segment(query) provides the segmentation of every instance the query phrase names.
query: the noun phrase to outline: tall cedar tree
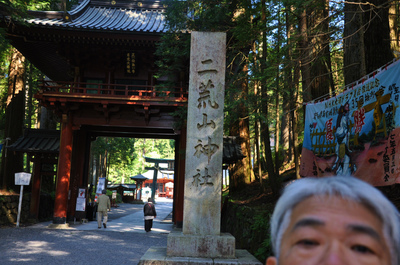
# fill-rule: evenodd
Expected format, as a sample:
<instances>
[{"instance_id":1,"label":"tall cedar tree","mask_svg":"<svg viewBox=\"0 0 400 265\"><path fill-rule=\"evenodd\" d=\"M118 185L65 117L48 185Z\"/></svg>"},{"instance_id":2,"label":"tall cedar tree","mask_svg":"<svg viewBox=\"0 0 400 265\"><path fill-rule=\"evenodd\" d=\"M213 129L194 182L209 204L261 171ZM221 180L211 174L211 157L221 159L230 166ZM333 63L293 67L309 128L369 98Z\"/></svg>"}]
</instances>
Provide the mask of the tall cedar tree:
<instances>
[{"instance_id":1,"label":"tall cedar tree","mask_svg":"<svg viewBox=\"0 0 400 265\"><path fill-rule=\"evenodd\" d=\"M299 43L302 79L304 101L307 102L313 100L323 99L333 92L334 86L332 76L330 53L329 19L329 2L326 0L320 0L316 1L310 1L302 2L297 8L299 28Z\"/></svg>"}]
</instances>

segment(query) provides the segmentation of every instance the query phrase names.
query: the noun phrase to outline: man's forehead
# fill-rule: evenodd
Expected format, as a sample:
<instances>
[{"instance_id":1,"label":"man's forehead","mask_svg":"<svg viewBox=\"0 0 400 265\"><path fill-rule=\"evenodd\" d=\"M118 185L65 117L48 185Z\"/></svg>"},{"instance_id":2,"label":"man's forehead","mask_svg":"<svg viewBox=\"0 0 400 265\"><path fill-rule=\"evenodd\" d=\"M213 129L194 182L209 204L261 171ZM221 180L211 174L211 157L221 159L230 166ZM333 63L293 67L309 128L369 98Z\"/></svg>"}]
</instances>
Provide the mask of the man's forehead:
<instances>
[{"instance_id":1,"label":"man's forehead","mask_svg":"<svg viewBox=\"0 0 400 265\"><path fill-rule=\"evenodd\" d=\"M338 195L332 195L315 195L308 197L301 201L293 207L291 216L313 211L317 214L322 214L332 212L337 212L339 213L346 212L347 217L348 216L352 215L353 211L361 210L366 212L382 221L380 217L373 208L364 203L355 200L350 198L344 198Z\"/></svg>"}]
</instances>

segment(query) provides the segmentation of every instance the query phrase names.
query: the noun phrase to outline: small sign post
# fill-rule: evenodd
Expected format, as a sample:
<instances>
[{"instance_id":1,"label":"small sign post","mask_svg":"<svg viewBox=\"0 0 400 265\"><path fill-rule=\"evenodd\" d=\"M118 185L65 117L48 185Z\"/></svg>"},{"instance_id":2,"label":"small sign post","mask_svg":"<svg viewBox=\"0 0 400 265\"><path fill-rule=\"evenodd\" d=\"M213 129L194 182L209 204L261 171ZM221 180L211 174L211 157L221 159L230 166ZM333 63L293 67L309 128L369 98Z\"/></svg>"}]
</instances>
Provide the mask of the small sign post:
<instances>
[{"instance_id":1,"label":"small sign post","mask_svg":"<svg viewBox=\"0 0 400 265\"><path fill-rule=\"evenodd\" d=\"M19 204L18 209L17 222L16 227L19 227L21 210L22 206L23 188L24 185L29 185L31 177L31 174L29 173L22 172L18 173L15 173L15 185L21 185L20 190Z\"/></svg>"},{"instance_id":2,"label":"small sign post","mask_svg":"<svg viewBox=\"0 0 400 265\"><path fill-rule=\"evenodd\" d=\"M86 190L83 188L79 188L79 190L76 205L76 211L79 211L84 212L86 209Z\"/></svg>"}]
</instances>

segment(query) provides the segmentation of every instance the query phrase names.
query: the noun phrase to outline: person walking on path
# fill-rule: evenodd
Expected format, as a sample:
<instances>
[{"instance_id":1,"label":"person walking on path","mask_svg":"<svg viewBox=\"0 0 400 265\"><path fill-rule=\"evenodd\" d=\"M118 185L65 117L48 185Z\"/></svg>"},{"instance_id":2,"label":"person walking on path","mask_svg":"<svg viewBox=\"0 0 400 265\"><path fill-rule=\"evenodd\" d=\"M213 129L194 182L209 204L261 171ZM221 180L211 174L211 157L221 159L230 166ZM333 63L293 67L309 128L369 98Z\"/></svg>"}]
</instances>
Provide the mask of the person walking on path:
<instances>
[{"instance_id":1,"label":"person walking on path","mask_svg":"<svg viewBox=\"0 0 400 265\"><path fill-rule=\"evenodd\" d=\"M153 219L156 218L156 210L151 198L148 198L148 202L144 205L144 214L145 226L145 230L146 232L150 232L153 224Z\"/></svg>"},{"instance_id":2,"label":"person walking on path","mask_svg":"<svg viewBox=\"0 0 400 265\"><path fill-rule=\"evenodd\" d=\"M99 230L101 227L101 223L103 218L103 224L104 228L108 227L106 226L108 218L108 214L107 212L111 210L111 206L109 196L106 195L106 190L102 190L102 196L101 194L98 198L97 220Z\"/></svg>"}]
</instances>

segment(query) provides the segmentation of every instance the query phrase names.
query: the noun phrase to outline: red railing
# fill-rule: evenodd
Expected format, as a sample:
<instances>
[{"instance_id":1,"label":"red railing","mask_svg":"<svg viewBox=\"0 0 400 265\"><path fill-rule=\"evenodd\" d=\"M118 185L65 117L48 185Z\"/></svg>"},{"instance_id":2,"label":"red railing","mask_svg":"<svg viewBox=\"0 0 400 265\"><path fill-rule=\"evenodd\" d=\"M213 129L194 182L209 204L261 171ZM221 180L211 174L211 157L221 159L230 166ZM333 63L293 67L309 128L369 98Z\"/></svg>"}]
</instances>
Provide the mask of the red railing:
<instances>
[{"instance_id":1,"label":"red railing","mask_svg":"<svg viewBox=\"0 0 400 265\"><path fill-rule=\"evenodd\" d=\"M126 98L138 97L141 98L152 98L156 99L158 98L176 100L176 99L187 100L188 94L187 89L180 87L166 87L158 86L136 85L105 84L101 83L69 82L49 81L43 80L41 87L43 93L50 92L64 94L69 94L91 96L117 97Z\"/></svg>"}]
</instances>

